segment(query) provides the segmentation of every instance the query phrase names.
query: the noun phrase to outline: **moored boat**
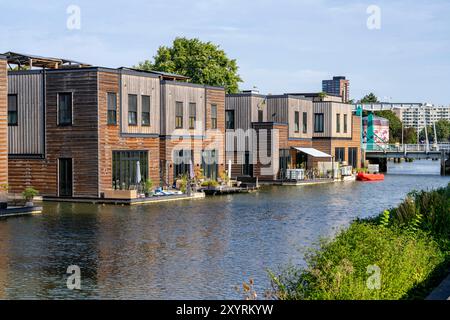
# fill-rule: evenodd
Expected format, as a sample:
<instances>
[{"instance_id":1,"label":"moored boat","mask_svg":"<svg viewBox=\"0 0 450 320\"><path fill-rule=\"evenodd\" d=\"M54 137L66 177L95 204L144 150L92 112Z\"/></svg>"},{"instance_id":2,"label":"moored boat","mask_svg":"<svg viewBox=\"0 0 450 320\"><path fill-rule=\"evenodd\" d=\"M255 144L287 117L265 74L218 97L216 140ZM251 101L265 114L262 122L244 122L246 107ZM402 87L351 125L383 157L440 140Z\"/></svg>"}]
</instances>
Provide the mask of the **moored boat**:
<instances>
[{"instance_id":1,"label":"moored boat","mask_svg":"<svg viewBox=\"0 0 450 320\"><path fill-rule=\"evenodd\" d=\"M376 173L368 173L360 172L359 174L358 172L356 179L359 181L380 181L384 180L384 174Z\"/></svg>"}]
</instances>

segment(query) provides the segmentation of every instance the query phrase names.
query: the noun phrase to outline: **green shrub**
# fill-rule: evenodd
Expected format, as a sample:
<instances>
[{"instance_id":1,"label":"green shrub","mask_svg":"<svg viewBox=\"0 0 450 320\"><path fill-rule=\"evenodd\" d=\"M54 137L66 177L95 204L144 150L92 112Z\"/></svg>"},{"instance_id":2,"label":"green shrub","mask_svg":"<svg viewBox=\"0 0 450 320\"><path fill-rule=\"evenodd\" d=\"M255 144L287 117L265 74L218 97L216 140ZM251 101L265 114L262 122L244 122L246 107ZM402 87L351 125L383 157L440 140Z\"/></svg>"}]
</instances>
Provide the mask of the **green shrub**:
<instances>
[{"instance_id":1,"label":"green shrub","mask_svg":"<svg viewBox=\"0 0 450 320\"><path fill-rule=\"evenodd\" d=\"M33 199L34 197L38 195L38 191L32 187L27 187L22 193L23 198L28 201L34 200Z\"/></svg>"}]
</instances>

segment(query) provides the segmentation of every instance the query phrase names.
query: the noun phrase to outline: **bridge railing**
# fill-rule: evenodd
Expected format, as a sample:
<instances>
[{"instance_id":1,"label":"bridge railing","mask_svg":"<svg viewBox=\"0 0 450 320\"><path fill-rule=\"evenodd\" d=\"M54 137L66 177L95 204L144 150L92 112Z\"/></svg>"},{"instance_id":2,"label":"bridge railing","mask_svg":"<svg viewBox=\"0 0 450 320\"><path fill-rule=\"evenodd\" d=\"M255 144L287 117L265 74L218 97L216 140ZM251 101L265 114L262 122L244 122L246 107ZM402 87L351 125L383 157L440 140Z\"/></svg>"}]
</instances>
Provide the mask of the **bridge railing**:
<instances>
[{"instance_id":1,"label":"bridge railing","mask_svg":"<svg viewBox=\"0 0 450 320\"><path fill-rule=\"evenodd\" d=\"M404 153L411 152L427 152L444 151L450 151L450 143L442 144L434 145L436 144L431 144L427 146L426 144L402 144L404 145L398 144L366 144L368 143L362 145L362 149L367 152L406 152Z\"/></svg>"}]
</instances>

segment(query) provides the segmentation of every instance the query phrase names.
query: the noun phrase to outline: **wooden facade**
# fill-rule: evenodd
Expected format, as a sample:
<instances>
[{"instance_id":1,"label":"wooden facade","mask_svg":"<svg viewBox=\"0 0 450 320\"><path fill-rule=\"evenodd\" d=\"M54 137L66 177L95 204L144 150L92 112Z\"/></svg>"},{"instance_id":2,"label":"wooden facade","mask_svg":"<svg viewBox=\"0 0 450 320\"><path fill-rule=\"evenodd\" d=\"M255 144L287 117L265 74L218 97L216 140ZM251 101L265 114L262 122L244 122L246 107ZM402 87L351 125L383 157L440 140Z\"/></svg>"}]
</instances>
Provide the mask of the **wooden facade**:
<instances>
[{"instance_id":1,"label":"wooden facade","mask_svg":"<svg viewBox=\"0 0 450 320\"><path fill-rule=\"evenodd\" d=\"M7 63L5 59L0 54L0 185L4 185L8 183L8 115L7 98L8 88L7 67Z\"/></svg>"}]
</instances>

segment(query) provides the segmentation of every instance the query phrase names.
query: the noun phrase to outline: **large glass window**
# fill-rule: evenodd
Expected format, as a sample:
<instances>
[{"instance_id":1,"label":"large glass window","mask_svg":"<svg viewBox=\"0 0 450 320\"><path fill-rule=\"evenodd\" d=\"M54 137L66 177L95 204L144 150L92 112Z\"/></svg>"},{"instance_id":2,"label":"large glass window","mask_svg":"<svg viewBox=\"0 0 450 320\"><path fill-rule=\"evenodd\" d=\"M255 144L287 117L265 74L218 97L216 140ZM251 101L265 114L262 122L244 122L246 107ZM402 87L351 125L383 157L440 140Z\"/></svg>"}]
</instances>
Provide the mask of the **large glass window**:
<instances>
[{"instance_id":1,"label":"large glass window","mask_svg":"<svg viewBox=\"0 0 450 320\"><path fill-rule=\"evenodd\" d=\"M341 147L337 147L336 149L335 147L335 160L336 162L340 162L345 161L345 148Z\"/></svg>"},{"instance_id":2,"label":"large glass window","mask_svg":"<svg viewBox=\"0 0 450 320\"><path fill-rule=\"evenodd\" d=\"M306 134L308 129L307 113L308 112L303 112L302 127L303 125L303 133Z\"/></svg>"},{"instance_id":3,"label":"large glass window","mask_svg":"<svg viewBox=\"0 0 450 320\"><path fill-rule=\"evenodd\" d=\"M357 168L357 164L358 148L356 147L351 147L349 148L348 149L348 164L352 166L353 168Z\"/></svg>"},{"instance_id":4,"label":"large glass window","mask_svg":"<svg viewBox=\"0 0 450 320\"><path fill-rule=\"evenodd\" d=\"M176 102L175 109L176 107L175 114L175 128L179 129L182 128L183 128L183 102Z\"/></svg>"},{"instance_id":5,"label":"large glass window","mask_svg":"<svg viewBox=\"0 0 450 320\"><path fill-rule=\"evenodd\" d=\"M136 126L137 124L137 95L129 94L128 97L128 124L132 126Z\"/></svg>"},{"instance_id":6,"label":"large glass window","mask_svg":"<svg viewBox=\"0 0 450 320\"><path fill-rule=\"evenodd\" d=\"M151 101L150 96L144 95L141 97L142 101L142 117L141 115L142 126L150 126L150 110L151 106L150 105Z\"/></svg>"},{"instance_id":7,"label":"large glass window","mask_svg":"<svg viewBox=\"0 0 450 320\"><path fill-rule=\"evenodd\" d=\"M18 124L18 98L16 94L12 94L8 95L8 125L11 126L17 126Z\"/></svg>"},{"instance_id":8,"label":"large glass window","mask_svg":"<svg viewBox=\"0 0 450 320\"><path fill-rule=\"evenodd\" d=\"M264 112L263 110L258 110L258 122L263 122L263 118Z\"/></svg>"},{"instance_id":9,"label":"large glass window","mask_svg":"<svg viewBox=\"0 0 450 320\"><path fill-rule=\"evenodd\" d=\"M217 151L215 150L204 150L202 153L202 168L204 177L205 177L212 180L217 180L218 172L218 158Z\"/></svg>"},{"instance_id":10,"label":"large glass window","mask_svg":"<svg viewBox=\"0 0 450 320\"><path fill-rule=\"evenodd\" d=\"M248 176L253 177L253 162L252 153L248 151L246 151L244 155L244 163L242 167L242 173L244 176Z\"/></svg>"},{"instance_id":11,"label":"large glass window","mask_svg":"<svg viewBox=\"0 0 450 320\"><path fill-rule=\"evenodd\" d=\"M113 169L112 185L113 189L128 190L137 188L137 170L138 166L137 163L139 160L139 165L141 177L141 182L145 181L149 178L148 169L148 151L113 151L113 160L112 171Z\"/></svg>"},{"instance_id":12,"label":"large glass window","mask_svg":"<svg viewBox=\"0 0 450 320\"><path fill-rule=\"evenodd\" d=\"M175 179L179 178L184 175L188 175L190 172L190 166L191 160L193 164L193 151L191 150L174 150L173 153L174 173L174 177Z\"/></svg>"},{"instance_id":13,"label":"large glass window","mask_svg":"<svg viewBox=\"0 0 450 320\"><path fill-rule=\"evenodd\" d=\"M226 110L226 129L231 129L231 130L235 129L235 115L234 110Z\"/></svg>"},{"instance_id":14,"label":"large glass window","mask_svg":"<svg viewBox=\"0 0 450 320\"><path fill-rule=\"evenodd\" d=\"M211 129L217 129L217 105L211 105Z\"/></svg>"},{"instance_id":15,"label":"large glass window","mask_svg":"<svg viewBox=\"0 0 450 320\"><path fill-rule=\"evenodd\" d=\"M285 179L286 177L286 172L288 168L291 161L290 150L291 149L280 149L279 152L279 178L281 179Z\"/></svg>"},{"instance_id":16,"label":"large glass window","mask_svg":"<svg viewBox=\"0 0 450 320\"><path fill-rule=\"evenodd\" d=\"M297 111L295 111L294 116L294 129L297 134L299 131L299 120L300 122L299 116L299 112Z\"/></svg>"},{"instance_id":17,"label":"large glass window","mask_svg":"<svg viewBox=\"0 0 450 320\"><path fill-rule=\"evenodd\" d=\"M117 97L116 93L108 93L107 96L107 124L110 125L116 125L117 123Z\"/></svg>"},{"instance_id":18,"label":"large glass window","mask_svg":"<svg viewBox=\"0 0 450 320\"><path fill-rule=\"evenodd\" d=\"M314 131L318 133L324 132L324 114L322 113L315 113L314 116Z\"/></svg>"},{"instance_id":19,"label":"large glass window","mask_svg":"<svg viewBox=\"0 0 450 320\"><path fill-rule=\"evenodd\" d=\"M58 125L62 126L67 125L72 125L72 93L59 93L58 96Z\"/></svg>"},{"instance_id":20,"label":"large glass window","mask_svg":"<svg viewBox=\"0 0 450 320\"><path fill-rule=\"evenodd\" d=\"M196 103L189 103L189 128L191 129L195 129L196 115Z\"/></svg>"}]
</instances>

